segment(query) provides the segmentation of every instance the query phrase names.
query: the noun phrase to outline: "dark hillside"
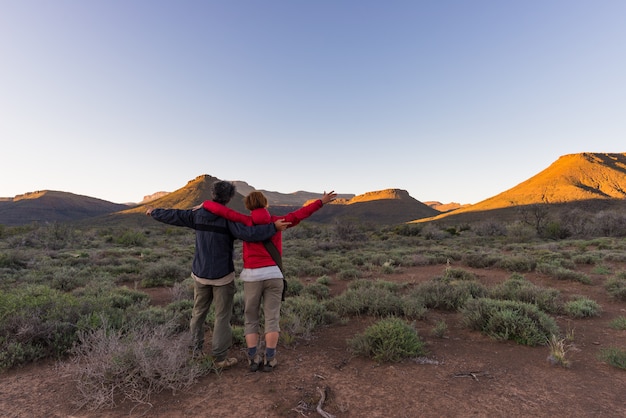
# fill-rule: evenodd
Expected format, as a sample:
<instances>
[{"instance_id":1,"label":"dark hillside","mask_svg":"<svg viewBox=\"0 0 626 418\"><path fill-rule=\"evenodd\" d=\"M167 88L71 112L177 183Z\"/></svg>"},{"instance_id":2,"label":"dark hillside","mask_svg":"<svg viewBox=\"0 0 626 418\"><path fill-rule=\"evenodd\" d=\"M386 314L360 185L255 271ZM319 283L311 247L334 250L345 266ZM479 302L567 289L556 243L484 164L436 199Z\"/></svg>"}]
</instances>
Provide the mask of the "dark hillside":
<instances>
[{"instance_id":1,"label":"dark hillside","mask_svg":"<svg viewBox=\"0 0 626 418\"><path fill-rule=\"evenodd\" d=\"M104 214L127 209L127 205L113 203L99 199L65 192L44 190L17 196L13 199L0 201L0 224L10 226L21 225L36 222L70 222L99 216Z\"/></svg>"}]
</instances>

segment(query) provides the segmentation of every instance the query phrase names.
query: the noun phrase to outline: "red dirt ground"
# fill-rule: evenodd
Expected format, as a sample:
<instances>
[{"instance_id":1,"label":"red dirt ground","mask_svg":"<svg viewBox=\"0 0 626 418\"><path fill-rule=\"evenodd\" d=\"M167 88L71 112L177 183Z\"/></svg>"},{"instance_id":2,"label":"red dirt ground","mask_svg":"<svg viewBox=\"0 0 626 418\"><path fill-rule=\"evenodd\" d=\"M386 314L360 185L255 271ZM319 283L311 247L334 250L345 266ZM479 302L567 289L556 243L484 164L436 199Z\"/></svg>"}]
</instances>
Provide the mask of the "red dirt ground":
<instances>
[{"instance_id":1,"label":"red dirt ground","mask_svg":"<svg viewBox=\"0 0 626 418\"><path fill-rule=\"evenodd\" d=\"M273 373L249 373L245 364L245 353L236 348L232 352L241 362L232 369L203 377L188 392L162 393L152 399L150 405L120 404L114 410L97 411L75 410L71 401L75 388L64 368L52 362L34 365L0 374L0 415L7 417L266 417L309 417L322 416L315 410L324 390L327 395L322 409L338 418L357 417L613 417L626 417L626 372L610 366L597 359L602 347L626 347L626 331L613 330L608 325L613 318L626 315L626 304L611 300L602 286L606 277L588 272L595 282L591 285L556 280L532 273L524 276L538 285L557 288L566 296L582 294L598 302L604 311L599 318L571 320L564 317L556 318L562 330L574 330L574 342L568 353L571 368L555 367L547 361L548 347L524 347L511 342L499 342L459 326L459 314L429 311L427 320L415 322L420 336L426 342L429 353L425 359L406 360L400 363L379 365L370 359L351 357L345 341L373 322L373 318L357 318L344 325L336 325L318 330L312 339L289 348L279 346L279 365ZM422 282L442 274L442 266L407 268L397 274L385 275L384 280L406 282ZM497 270L475 270L482 282L491 285L509 278L510 273ZM449 325L445 338L432 336L430 331L441 318ZM335 280L330 286L335 295L345 288L346 282ZM162 303L168 292L151 291L154 303Z\"/></svg>"}]
</instances>

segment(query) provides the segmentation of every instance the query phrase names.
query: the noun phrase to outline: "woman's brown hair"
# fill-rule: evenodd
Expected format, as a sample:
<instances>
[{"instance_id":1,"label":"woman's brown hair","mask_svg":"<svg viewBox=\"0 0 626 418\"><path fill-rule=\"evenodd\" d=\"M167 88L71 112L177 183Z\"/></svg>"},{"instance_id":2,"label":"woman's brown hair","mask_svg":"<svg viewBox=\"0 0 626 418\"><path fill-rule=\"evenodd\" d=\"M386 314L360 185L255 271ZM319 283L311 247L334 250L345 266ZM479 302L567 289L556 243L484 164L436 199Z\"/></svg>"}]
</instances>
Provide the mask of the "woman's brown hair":
<instances>
[{"instance_id":1,"label":"woman's brown hair","mask_svg":"<svg viewBox=\"0 0 626 418\"><path fill-rule=\"evenodd\" d=\"M263 208L267 207L268 203L266 197L261 192L257 191L251 191L245 198L244 202L247 209L251 211L255 209Z\"/></svg>"}]
</instances>

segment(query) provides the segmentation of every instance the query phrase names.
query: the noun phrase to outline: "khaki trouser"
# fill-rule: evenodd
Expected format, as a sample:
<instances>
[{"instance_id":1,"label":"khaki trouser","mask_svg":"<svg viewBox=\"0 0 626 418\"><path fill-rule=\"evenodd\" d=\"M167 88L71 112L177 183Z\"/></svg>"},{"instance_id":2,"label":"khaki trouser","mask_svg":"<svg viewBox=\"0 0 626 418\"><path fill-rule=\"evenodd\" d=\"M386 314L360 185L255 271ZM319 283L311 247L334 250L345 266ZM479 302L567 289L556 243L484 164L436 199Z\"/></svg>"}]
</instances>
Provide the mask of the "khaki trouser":
<instances>
[{"instance_id":1,"label":"khaki trouser","mask_svg":"<svg viewBox=\"0 0 626 418\"><path fill-rule=\"evenodd\" d=\"M283 286L283 278L278 279L269 279L261 281L248 282L244 282L244 305L245 335L259 333L260 323L259 325L260 316L261 300L263 300L263 306L265 322L264 333L275 332L280 332L279 322L280 318L281 301Z\"/></svg>"},{"instance_id":2,"label":"khaki trouser","mask_svg":"<svg viewBox=\"0 0 626 418\"><path fill-rule=\"evenodd\" d=\"M194 305L190 325L193 348L201 350L204 344L204 324L212 302L215 302L215 319L212 340L212 355L216 361L221 361L225 359L228 351L232 344L232 331L230 323L233 309L233 298L235 291L235 285L234 281L228 284L220 286L204 285L194 279Z\"/></svg>"}]
</instances>

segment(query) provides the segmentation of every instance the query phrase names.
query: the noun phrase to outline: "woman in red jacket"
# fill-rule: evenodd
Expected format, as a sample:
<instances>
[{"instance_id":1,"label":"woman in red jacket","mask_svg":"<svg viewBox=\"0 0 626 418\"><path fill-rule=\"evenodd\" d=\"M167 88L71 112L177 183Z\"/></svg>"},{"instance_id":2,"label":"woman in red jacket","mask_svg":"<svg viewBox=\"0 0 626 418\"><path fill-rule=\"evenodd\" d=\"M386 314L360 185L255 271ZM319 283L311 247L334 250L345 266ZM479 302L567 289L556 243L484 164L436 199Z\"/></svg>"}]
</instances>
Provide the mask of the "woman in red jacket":
<instances>
[{"instance_id":1,"label":"woman in red jacket","mask_svg":"<svg viewBox=\"0 0 626 418\"><path fill-rule=\"evenodd\" d=\"M280 331L279 325L281 301L284 285L284 277L279 266L263 242L243 242L243 255L244 267L240 276L244 283L244 299L245 337L248 350L248 360L251 371L261 370L270 372L278 365L275 355ZM324 192L322 197L284 216L272 216L267 208L268 204L267 199L261 192L253 191L245 197L245 207L252 212L248 215L244 215L213 201L205 201L202 205L204 209L232 221L243 223L250 226L265 224L281 219L290 223L289 227L293 227L336 198L334 191L328 193ZM263 300L263 309L265 320L265 353L264 357L257 349L259 338L259 323L261 300ZM270 240L279 254L278 258L282 255L282 235L279 230Z\"/></svg>"}]
</instances>

